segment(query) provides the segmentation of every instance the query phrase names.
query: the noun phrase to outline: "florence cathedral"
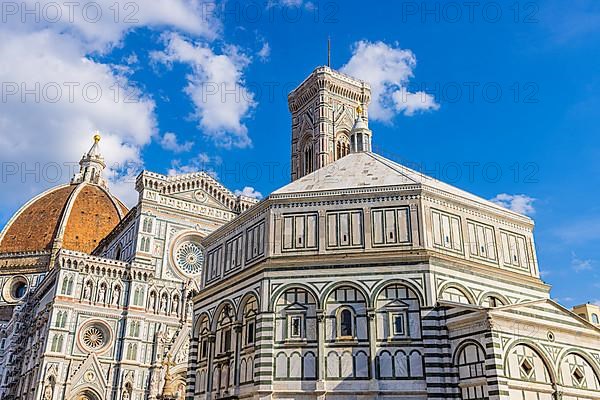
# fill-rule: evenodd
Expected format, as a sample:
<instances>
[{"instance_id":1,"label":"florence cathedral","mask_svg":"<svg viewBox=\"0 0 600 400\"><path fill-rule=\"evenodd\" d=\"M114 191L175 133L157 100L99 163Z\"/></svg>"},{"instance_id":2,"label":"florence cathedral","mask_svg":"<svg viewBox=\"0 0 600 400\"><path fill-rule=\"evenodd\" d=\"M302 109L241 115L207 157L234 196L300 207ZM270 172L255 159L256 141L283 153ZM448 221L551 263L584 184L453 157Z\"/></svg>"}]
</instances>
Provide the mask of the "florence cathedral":
<instances>
[{"instance_id":1,"label":"florence cathedral","mask_svg":"<svg viewBox=\"0 0 600 400\"><path fill-rule=\"evenodd\" d=\"M549 298L550 287L540 279L531 219L375 154L368 115L371 92L369 84L326 67L318 67L288 97L291 120L291 181L261 201L235 195L206 172L170 176L144 171L137 178L138 203L130 210L111 193L102 174L105 167L98 135L80 162L80 171L69 183L51 189L28 201L5 226L0 237L0 400L319 399L600 400L600 327L592 304L572 312Z\"/></svg>"}]
</instances>

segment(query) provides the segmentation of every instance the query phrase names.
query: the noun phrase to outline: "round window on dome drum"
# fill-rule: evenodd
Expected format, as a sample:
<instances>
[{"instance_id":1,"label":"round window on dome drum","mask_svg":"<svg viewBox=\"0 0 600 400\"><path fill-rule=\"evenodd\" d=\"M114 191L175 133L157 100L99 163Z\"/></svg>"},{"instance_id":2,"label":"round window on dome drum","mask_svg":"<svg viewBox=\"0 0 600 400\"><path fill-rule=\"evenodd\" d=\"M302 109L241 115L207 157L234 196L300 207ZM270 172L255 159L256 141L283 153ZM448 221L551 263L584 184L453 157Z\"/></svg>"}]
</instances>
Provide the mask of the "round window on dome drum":
<instances>
[{"instance_id":1,"label":"round window on dome drum","mask_svg":"<svg viewBox=\"0 0 600 400\"><path fill-rule=\"evenodd\" d=\"M23 299L26 295L28 291L29 287L29 283L27 279L23 276L16 276L9 279L5 284L3 288L2 294L5 301L10 302L16 302Z\"/></svg>"}]
</instances>

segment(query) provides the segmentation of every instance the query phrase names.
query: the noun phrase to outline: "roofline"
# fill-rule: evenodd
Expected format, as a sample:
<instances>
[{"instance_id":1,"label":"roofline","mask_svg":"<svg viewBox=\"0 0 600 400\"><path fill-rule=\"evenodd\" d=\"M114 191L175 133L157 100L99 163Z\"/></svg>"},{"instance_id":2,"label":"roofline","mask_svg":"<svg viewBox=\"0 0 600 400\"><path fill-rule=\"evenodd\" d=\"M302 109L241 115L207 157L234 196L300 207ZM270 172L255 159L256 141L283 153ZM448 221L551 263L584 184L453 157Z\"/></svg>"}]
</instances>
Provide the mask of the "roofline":
<instances>
[{"instance_id":1,"label":"roofline","mask_svg":"<svg viewBox=\"0 0 600 400\"><path fill-rule=\"evenodd\" d=\"M557 307L566 313L575 318L589 327L600 333L600 328L592 323L586 319L581 317L575 313L571 310L561 305L561 304L550 298L539 299L520 303L503 306L491 309L491 311L501 311L515 308L530 305L542 303L548 303L553 305Z\"/></svg>"},{"instance_id":2,"label":"roofline","mask_svg":"<svg viewBox=\"0 0 600 400\"><path fill-rule=\"evenodd\" d=\"M367 81L361 80L357 78L347 74L343 73L328 66L323 65L317 67L297 86L289 92L288 96L291 96L310 80L312 78L317 75L321 73L329 73L334 76L339 74L339 77L345 78L358 86L362 88L363 86L371 89L370 85Z\"/></svg>"}]
</instances>

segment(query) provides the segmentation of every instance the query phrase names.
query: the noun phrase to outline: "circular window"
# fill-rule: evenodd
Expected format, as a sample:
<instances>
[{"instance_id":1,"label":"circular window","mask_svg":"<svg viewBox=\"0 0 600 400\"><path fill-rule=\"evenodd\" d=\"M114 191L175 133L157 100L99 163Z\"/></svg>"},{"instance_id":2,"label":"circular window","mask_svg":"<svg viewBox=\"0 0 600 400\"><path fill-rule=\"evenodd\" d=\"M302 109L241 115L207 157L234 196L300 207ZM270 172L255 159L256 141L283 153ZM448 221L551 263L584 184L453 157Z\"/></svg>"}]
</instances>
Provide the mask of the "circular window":
<instances>
[{"instance_id":1,"label":"circular window","mask_svg":"<svg viewBox=\"0 0 600 400\"><path fill-rule=\"evenodd\" d=\"M3 296L7 302L15 302L24 298L27 293L29 287L28 282L26 278L22 276L17 276L12 278L8 281L4 287L3 292Z\"/></svg>"},{"instance_id":2,"label":"circular window","mask_svg":"<svg viewBox=\"0 0 600 400\"><path fill-rule=\"evenodd\" d=\"M26 282L19 281L14 283L12 289L12 294L15 299L20 299L24 297L27 292L28 287Z\"/></svg>"},{"instance_id":3,"label":"circular window","mask_svg":"<svg viewBox=\"0 0 600 400\"><path fill-rule=\"evenodd\" d=\"M94 321L83 326L80 332L79 339L82 347L91 352L98 352L106 349L110 342L110 328L99 321Z\"/></svg>"},{"instance_id":4,"label":"circular window","mask_svg":"<svg viewBox=\"0 0 600 400\"><path fill-rule=\"evenodd\" d=\"M196 275L201 273L204 262L204 255L201 246L196 243L187 240L179 245L175 253L175 258L177 266L184 272L190 275Z\"/></svg>"}]
</instances>

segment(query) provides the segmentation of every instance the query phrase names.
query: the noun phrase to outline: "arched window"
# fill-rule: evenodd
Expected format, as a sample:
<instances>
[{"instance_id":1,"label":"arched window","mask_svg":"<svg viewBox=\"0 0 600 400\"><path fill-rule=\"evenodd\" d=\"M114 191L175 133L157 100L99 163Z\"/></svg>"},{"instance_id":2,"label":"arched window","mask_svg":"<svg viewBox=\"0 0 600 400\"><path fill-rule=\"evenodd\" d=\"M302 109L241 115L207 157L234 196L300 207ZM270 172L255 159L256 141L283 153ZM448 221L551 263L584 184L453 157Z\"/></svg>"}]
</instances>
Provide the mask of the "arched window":
<instances>
[{"instance_id":1,"label":"arched window","mask_svg":"<svg viewBox=\"0 0 600 400\"><path fill-rule=\"evenodd\" d=\"M348 137L346 133L340 133L336 135L335 156L335 160L337 160L349 154L350 149L350 145Z\"/></svg>"},{"instance_id":2,"label":"arched window","mask_svg":"<svg viewBox=\"0 0 600 400\"><path fill-rule=\"evenodd\" d=\"M455 359L456 368L458 369L461 390L463 400L476 399L488 399L488 387L482 379L486 377L485 370L485 355L482 347L478 344L470 342L461 347Z\"/></svg>"},{"instance_id":3,"label":"arched window","mask_svg":"<svg viewBox=\"0 0 600 400\"><path fill-rule=\"evenodd\" d=\"M151 233L152 231L153 226L153 222L151 218L144 218L143 224L142 231L146 233Z\"/></svg>"},{"instance_id":4,"label":"arched window","mask_svg":"<svg viewBox=\"0 0 600 400\"><path fill-rule=\"evenodd\" d=\"M453 286L448 286L450 287L445 288L441 294L440 298L443 300L464 304L471 304L468 295L461 289L457 287Z\"/></svg>"},{"instance_id":5,"label":"arched window","mask_svg":"<svg viewBox=\"0 0 600 400\"><path fill-rule=\"evenodd\" d=\"M140 293L141 295L141 290L139 287L135 289L133 303L136 305L141 305L141 300Z\"/></svg>"},{"instance_id":6,"label":"arched window","mask_svg":"<svg viewBox=\"0 0 600 400\"><path fill-rule=\"evenodd\" d=\"M346 308L341 310L339 314L338 320L339 326L339 337L354 337L353 326L353 315L350 309Z\"/></svg>"},{"instance_id":7,"label":"arched window","mask_svg":"<svg viewBox=\"0 0 600 400\"><path fill-rule=\"evenodd\" d=\"M304 175L311 173L314 169L313 149L313 145L309 141L304 147L303 153L303 157L304 163L303 162Z\"/></svg>"},{"instance_id":8,"label":"arched window","mask_svg":"<svg viewBox=\"0 0 600 400\"><path fill-rule=\"evenodd\" d=\"M121 260L122 258L122 248L121 244L119 244L116 249L115 254L115 259L117 260Z\"/></svg>"},{"instance_id":9,"label":"arched window","mask_svg":"<svg viewBox=\"0 0 600 400\"><path fill-rule=\"evenodd\" d=\"M74 279L72 276L69 280L67 288L67 293L65 294L72 295L73 291Z\"/></svg>"},{"instance_id":10,"label":"arched window","mask_svg":"<svg viewBox=\"0 0 600 400\"><path fill-rule=\"evenodd\" d=\"M482 303L483 306L491 308L498 307L505 305L503 301L497 297L492 295L490 295L485 297Z\"/></svg>"},{"instance_id":11,"label":"arched window","mask_svg":"<svg viewBox=\"0 0 600 400\"><path fill-rule=\"evenodd\" d=\"M138 321L132 321L130 324L130 336L133 337L139 337L140 331L140 322Z\"/></svg>"},{"instance_id":12,"label":"arched window","mask_svg":"<svg viewBox=\"0 0 600 400\"><path fill-rule=\"evenodd\" d=\"M594 313L593 315L592 313L592 321L594 324L598 324L600 323L598 315Z\"/></svg>"},{"instance_id":13,"label":"arched window","mask_svg":"<svg viewBox=\"0 0 600 400\"><path fill-rule=\"evenodd\" d=\"M137 356L137 344L131 344L131 342L128 346L127 351L127 359L130 360L136 360Z\"/></svg>"},{"instance_id":14,"label":"arched window","mask_svg":"<svg viewBox=\"0 0 600 400\"><path fill-rule=\"evenodd\" d=\"M55 335L52 342L51 349L52 352L61 352L62 350L63 343L63 339L62 335Z\"/></svg>"},{"instance_id":15,"label":"arched window","mask_svg":"<svg viewBox=\"0 0 600 400\"><path fill-rule=\"evenodd\" d=\"M68 290L69 278L67 277L65 277L62 282L61 293L66 295L67 293L68 295Z\"/></svg>"}]
</instances>

